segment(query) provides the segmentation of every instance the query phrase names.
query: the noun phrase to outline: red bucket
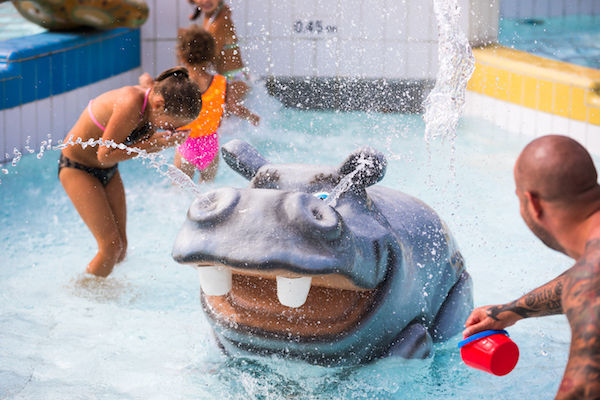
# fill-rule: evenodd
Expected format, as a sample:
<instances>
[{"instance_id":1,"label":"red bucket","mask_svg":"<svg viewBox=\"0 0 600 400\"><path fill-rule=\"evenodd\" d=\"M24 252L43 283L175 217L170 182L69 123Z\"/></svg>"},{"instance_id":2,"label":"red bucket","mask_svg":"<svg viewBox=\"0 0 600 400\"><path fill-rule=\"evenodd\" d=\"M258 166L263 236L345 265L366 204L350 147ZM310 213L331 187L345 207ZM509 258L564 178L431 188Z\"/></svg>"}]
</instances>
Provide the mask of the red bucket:
<instances>
[{"instance_id":1,"label":"red bucket","mask_svg":"<svg viewBox=\"0 0 600 400\"><path fill-rule=\"evenodd\" d=\"M461 350L461 356L464 362L469 366L499 376L505 375L512 371L518 362L519 352L517 345L509 338L508 333L504 330L487 330L471 336L458 343L458 346Z\"/></svg>"}]
</instances>

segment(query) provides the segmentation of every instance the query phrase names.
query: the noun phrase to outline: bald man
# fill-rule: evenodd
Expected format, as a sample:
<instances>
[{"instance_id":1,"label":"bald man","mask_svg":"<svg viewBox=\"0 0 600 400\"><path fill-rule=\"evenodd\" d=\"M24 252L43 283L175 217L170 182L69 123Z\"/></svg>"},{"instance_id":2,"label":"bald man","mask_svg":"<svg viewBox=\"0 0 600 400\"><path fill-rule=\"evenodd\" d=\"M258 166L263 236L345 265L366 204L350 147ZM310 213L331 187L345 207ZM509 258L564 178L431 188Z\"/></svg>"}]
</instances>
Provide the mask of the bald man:
<instances>
[{"instance_id":1,"label":"bald man","mask_svg":"<svg viewBox=\"0 0 600 400\"><path fill-rule=\"evenodd\" d=\"M476 308L467 319L463 335L466 337L483 330L505 328L524 318L544 316L565 313L572 331L569 359L557 394L556 399L600 399L600 187L597 181L597 173L590 155L579 143L565 136L549 135L534 140L523 149L515 164L514 175L521 216L535 235L550 248L562 252L576 261L572 267L553 280L510 303Z\"/></svg>"}]
</instances>

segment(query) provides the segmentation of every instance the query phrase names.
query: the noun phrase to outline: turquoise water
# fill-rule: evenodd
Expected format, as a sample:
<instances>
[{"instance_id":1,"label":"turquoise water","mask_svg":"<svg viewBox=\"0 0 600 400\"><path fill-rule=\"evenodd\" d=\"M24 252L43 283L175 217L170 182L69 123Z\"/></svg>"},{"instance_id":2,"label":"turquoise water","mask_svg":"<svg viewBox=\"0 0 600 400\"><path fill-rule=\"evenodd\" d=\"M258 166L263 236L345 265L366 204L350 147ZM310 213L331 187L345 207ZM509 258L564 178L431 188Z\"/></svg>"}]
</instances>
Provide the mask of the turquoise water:
<instances>
[{"instance_id":1,"label":"turquoise water","mask_svg":"<svg viewBox=\"0 0 600 400\"><path fill-rule=\"evenodd\" d=\"M593 68L600 69L600 15L594 16L571 16L547 18L523 19L501 19L499 25L499 36L498 40L500 44L540 56Z\"/></svg>"},{"instance_id":2,"label":"turquoise water","mask_svg":"<svg viewBox=\"0 0 600 400\"><path fill-rule=\"evenodd\" d=\"M566 362L570 335L565 316L526 320L508 330L522 352L517 368L507 376L497 377L464 366L456 346L459 336L435 347L433 357L427 360L385 359L369 365L347 368L329 368L313 366L277 357L229 359L216 347L199 302L199 286L194 269L175 263L170 256L171 247L193 199L191 194L176 187L140 159L121 163L128 204L129 255L107 280L94 280L82 274L95 249L95 243L56 179L57 151L49 151L40 159L29 153L14 167L5 164L8 174L0 176L0 399L444 399L548 399L554 396ZM233 119L223 122L222 142L235 137L250 141L272 162L339 164L358 146L370 145L388 156L388 172L381 184L419 197L435 208L453 231L474 281L476 305L509 301L555 277L572 264L569 259L542 246L520 219L512 179L512 164L528 139L499 129L480 120L464 119L460 123L453 156L448 143L434 143L428 151L423 139L424 125L420 115L314 112L284 109L260 90L249 103L264 118L259 129ZM227 186L243 187L247 182L221 163L216 181L202 187L202 191ZM172 150L165 151L166 158L172 157Z\"/></svg>"},{"instance_id":3,"label":"turquoise water","mask_svg":"<svg viewBox=\"0 0 600 400\"><path fill-rule=\"evenodd\" d=\"M3 40L25 36L45 32L45 29L27 20L21 16L10 2L7 2L0 4L0 41Z\"/></svg>"}]
</instances>

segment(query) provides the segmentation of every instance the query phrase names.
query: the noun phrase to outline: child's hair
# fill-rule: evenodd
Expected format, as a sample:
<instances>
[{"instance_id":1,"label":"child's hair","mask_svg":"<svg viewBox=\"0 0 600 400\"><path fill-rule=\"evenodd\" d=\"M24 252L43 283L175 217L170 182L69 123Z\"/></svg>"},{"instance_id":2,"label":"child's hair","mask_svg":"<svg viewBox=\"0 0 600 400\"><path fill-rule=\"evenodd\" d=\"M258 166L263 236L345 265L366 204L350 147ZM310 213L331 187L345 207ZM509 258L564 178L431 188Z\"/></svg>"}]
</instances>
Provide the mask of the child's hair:
<instances>
[{"instance_id":1,"label":"child's hair","mask_svg":"<svg viewBox=\"0 0 600 400\"><path fill-rule=\"evenodd\" d=\"M163 96L164 102L165 112L170 115L188 118L195 119L201 111L202 105L201 97L202 93L197 84L189 78L188 70L184 67L173 67L161 73L154 81L153 90Z\"/></svg>"},{"instance_id":2,"label":"child's hair","mask_svg":"<svg viewBox=\"0 0 600 400\"><path fill-rule=\"evenodd\" d=\"M200 65L212 61L214 57L216 44L214 39L209 32L197 25L191 25L188 29L182 28L178 29L177 44L177 55L180 60L190 65Z\"/></svg>"}]
</instances>

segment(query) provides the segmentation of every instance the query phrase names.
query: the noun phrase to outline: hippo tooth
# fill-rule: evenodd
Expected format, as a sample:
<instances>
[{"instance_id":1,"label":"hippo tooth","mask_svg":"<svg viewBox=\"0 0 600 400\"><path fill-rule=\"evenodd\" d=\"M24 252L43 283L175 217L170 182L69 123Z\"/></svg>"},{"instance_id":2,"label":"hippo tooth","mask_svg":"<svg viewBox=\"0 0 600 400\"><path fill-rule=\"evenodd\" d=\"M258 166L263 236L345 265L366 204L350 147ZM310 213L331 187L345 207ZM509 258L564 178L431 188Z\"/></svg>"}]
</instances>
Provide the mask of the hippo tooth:
<instances>
[{"instance_id":1,"label":"hippo tooth","mask_svg":"<svg viewBox=\"0 0 600 400\"><path fill-rule=\"evenodd\" d=\"M289 278L278 276L276 277L277 285L277 295L280 303L288 307L294 308L301 307L306 301L309 291L310 291L312 278L311 277Z\"/></svg>"},{"instance_id":2,"label":"hippo tooth","mask_svg":"<svg viewBox=\"0 0 600 400\"><path fill-rule=\"evenodd\" d=\"M211 267L197 267L201 288L205 295L212 296L220 296L225 295L232 289L232 272L230 268L222 266L213 266Z\"/></svg>"}]
</instances>

